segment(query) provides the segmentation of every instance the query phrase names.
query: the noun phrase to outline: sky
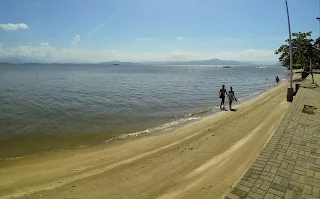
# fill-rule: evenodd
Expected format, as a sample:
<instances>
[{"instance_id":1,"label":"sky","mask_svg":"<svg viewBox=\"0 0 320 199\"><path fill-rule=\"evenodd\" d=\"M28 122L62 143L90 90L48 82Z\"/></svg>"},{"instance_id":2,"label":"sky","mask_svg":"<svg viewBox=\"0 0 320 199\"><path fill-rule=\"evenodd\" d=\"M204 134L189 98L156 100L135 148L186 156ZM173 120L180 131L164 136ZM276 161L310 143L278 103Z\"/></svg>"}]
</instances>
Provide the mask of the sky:
<instances>
[{"instance_id":1,"label":"sky","mask_svg":"<svg viewBox=\"0 0 320 199\"><path fill-rule=\"evenodd\" d=\"M273 53L288 37L288 29L285 0L145 0L23 0L0 0L0 58L17 57L23 59L40 60L48 62L99 62L116 60L137 62L146 61L179 61L213 59L248 61L266 63L278 63L278 56ZM302 32L313 31L313 37L319 37L319 23L316 19L320 14L319 0L288 0L292 32Z\"/></svg>"}]
</instances>

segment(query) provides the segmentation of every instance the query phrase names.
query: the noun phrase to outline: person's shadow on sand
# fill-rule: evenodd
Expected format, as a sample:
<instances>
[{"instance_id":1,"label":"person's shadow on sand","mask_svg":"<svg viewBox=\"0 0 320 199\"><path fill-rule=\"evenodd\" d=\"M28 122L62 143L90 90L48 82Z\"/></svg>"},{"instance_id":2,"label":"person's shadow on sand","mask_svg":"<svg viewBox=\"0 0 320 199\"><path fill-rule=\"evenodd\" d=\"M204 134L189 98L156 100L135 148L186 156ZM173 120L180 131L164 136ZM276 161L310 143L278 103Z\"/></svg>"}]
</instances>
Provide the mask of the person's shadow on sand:
<instances>
[{"instance_id":1,"label":"person's shadow on sand","mask_svg":"<svg viewBox=\"0 0 320 199\"><path fill-rule=\"evenodd\" d=\"M221 108L221 111L237 111L237 109L231 109L229 110L225 108Z\"/></svg>"}]
</instances>

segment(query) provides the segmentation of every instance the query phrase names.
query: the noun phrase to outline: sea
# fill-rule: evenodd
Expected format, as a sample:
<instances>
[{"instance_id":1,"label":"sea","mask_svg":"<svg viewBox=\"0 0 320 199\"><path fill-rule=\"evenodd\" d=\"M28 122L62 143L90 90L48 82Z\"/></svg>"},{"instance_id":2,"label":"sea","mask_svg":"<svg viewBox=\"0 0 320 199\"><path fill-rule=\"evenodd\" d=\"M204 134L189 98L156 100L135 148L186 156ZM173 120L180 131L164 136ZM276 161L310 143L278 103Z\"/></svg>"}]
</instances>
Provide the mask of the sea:
<instances>
[{"instance_id":1,"label":"sea","mask_svg":"<svg viewBox=\"0 0 320 199\"><path fill-rule=\"evenodd\" d=\"M279 76L281 80L287 79L289 74L285 67L277 66L233 66L229 68L213 65L158 65L136 64L122 64L118 65L98 64L1 64L0 69L0 160L5 160L72 148L83 147L99 144L109 144L113 141L154 134L162 132L171 133L173 129L200 120L204 117L218 113L220 100L219 95L220 88L224 84L227 90L232 86L238 101L235 105L251 99L275 86L275 76Z\"/></svg>"}]
</instances>

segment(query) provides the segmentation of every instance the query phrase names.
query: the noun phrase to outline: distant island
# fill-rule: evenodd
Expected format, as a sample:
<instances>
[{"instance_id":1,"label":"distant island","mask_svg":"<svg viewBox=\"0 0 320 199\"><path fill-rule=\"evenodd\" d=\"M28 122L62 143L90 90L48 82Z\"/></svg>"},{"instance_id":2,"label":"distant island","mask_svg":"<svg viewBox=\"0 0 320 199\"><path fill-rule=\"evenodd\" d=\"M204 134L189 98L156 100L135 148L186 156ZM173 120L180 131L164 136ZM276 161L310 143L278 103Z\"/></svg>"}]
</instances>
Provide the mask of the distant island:
<instances>
[{"instance_id":1,"label":"distant island","mask_svg":"<svg viewBox=\"0 0 320 199\"><path fill-rule=\"evenodd\" d=\"M102 62L101 62L97 64L104 65L117 65L126 64L124 65L133 64L138 64L140 63L127 62L123 62L116 60L116 61Z\"/></svg>"},{"instance_id":2,"label":"distant island","mask_svg":"<svg viewBox=\"0 0 320 199\"><path fill-rule=\"evenodd\" d=\"M223 60L215 59L211 59L209 60L204 60L186 61L166 61L162 62L158 61L154 61L136 62L123 62L119 61L101 62L99 64L118 65L125 64L123 65L134 64L143 64L162 65L254 65L254 64L247 62L243 62L232 60Z\"/></svg>"},{"instance_id":3,"label":"distant island","mask_svg":"<svg viewBox=\"0 0 320 199\"><path fill-rule=\"evenodd\" d=\"M10 64L12 63L6 62L0 62L0 65L5 65Z\"/></svg>"}]
</instances>

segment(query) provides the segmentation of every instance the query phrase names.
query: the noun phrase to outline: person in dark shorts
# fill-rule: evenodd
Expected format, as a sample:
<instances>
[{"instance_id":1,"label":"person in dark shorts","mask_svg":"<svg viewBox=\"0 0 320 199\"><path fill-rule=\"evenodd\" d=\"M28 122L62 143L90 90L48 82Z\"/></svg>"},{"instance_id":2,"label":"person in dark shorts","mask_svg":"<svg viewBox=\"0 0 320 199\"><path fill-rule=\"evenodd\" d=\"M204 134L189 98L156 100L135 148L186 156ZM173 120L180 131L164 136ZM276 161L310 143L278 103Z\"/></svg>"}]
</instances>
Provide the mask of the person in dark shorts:
<instances>
[{"instance_id":1,"label":"person in dark shorts","mask_svg":"<svg viewBox=\"0 0 320 199\"><path fill-rule=\"evenodd\" d=\"M220 110L222 107L221 107L223 104L223 110L225 108L225 104L224 106L225 100L225 96L227 93L226 88L225 90L225 85L222 85L222 89L220 89L219 96L219 98L221 98Z\"/></svg>"},{"instance_id":2,"label":"person in dark shorts","mask_svg":"<svg viewBox=\"0 0 320 199\"><path fill-rule=\"evenodd\" d=\"M278 86L280 80L278 76L276 76L276 81Z\"/></svg>"}]
</instances>

